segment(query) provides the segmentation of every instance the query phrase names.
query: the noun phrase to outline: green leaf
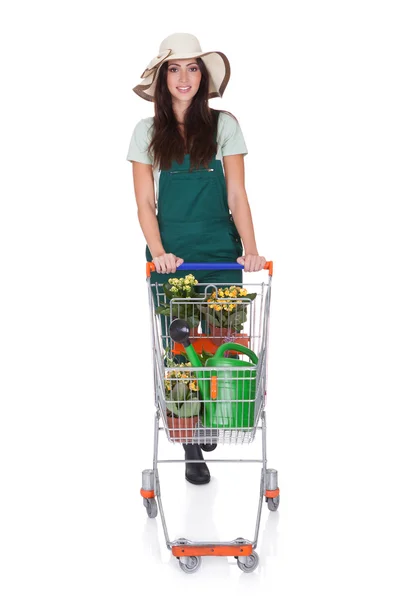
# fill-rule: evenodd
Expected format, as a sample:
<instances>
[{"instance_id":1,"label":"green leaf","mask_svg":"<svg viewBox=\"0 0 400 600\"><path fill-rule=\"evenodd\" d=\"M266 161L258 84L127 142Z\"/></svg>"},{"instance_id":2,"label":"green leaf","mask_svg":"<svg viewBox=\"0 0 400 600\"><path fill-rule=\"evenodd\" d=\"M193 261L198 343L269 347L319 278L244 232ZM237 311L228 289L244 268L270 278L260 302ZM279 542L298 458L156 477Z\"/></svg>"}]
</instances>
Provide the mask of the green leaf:
<instances>
[{"instance_id":1,"label":"green leaf","mask_svg":"<svg viewBox=\"0 0 400 600\"><path fill-rule=\"evenodd\" d=\"M250 300L254 300L257 295L257 293L251 293L249 294L248 292L247 296L242 297L245 298L249 298Z\"/></svg>"},{"instance_id":2,"label":"green leaf","mask_svg":"<svg viewBox=\"0 0 400 600\"><path fill-rule=\"evenodd\" d=\"M220 327L223 326L223 315L221 310L220 312L216 312L214 315L210 315L206 317L207 322L208 322L216 327Z\"/></svg>"},{"instance_id":3,"label":"green leaf","mask_svg":"<svg viewBox=\"0 0 400 600\"><path fill-rule=\"evenodd\" d=\"M221 323L222 313L224 311L215 311L212 309L207 308L209 307L200 307L200 311L205 315L207 322L208 322L217 327L221 327Z\"/></svg>"},{"instance_id":4,"label":"green leaf","mask_svg":"<svg viewBox=\"0 0 400 600\"><path fill-rule=\"evenodd\" d=\"M184 401L186 397L188 391L188 387L184 381L177 381L173 387L171 393L171 397L174 402L180 403Z\"/></svg>"},{"instance_id":5,"label":"green leaf","mask_svg":"<svg viewBox=\"0 0 400 600\"><path fill-rule=\"evenodd\" d=\"M236 331L241 331L243 328L243 323L246 322L247 318L247 314L245 310L244 309L240 309L235 312L232 312L229 316L227 320L227 327Z\"/></svg>"},{"instance_id":6,"label":"green leaf","mask_svg":"<svg viewBox=\"0 0 400 600\"><path fill-rule=\"evenodd\" d=\"M190 329L198 326L200 322L199 318L195 315L192 315L186 319Z\"/></svg>"},{"instance_id":7,"label":"green leaf","mask_svg":"<svg viewBox=\"0 0 400 600\"><path fill-rule=\"evenodd\" d=\"M170 400L170 397L167 401L166 399L166 406L169 411L174 414L177 414L178 410L179 412L179 407L177 404Z\"/></svg>"},{"instance_id":8,"label":"green leaf","mask_svg":"<svg viewBox=\"0 0 400 600\"><path fill-rule=\"evenodd\" d=\"M169 411L175 415L184 418L194 416L199 414L201 406L201 402L199 401L197 396L188 395L190 396L187 399L181 403L170 401L166 401L166 406Z\"/></svg>"},{"instance_id":9,"label":"green leaf","mask_svg":"<svg viewBox=\"0 0 400 600\"><path fill-rule=\"evenodd\" d=\"M172 286L167 282L163 284L163 289L165 294L167 298L171 298L173 297L173 293L170 290Z\"/></svg>"},{"instance_id":10,"label":"green leaf","mask_svg":"<svg viewBox=\"0 0 400 600\"><path fill-rule=\"evenodd\" d=\"M200 361L203 366L205 365L205 361L206 359L201 355L203 354L198 354L198 357Z\"/></svg>"},{"instance_id":11,"label":"green leaf","mask_svg":"<svg viewBox=\"0 0 400 600\"><path fill-rule=\"evenodd\" d=\"M182 405L179 410L179 416L182 417L189 417L194 416L199 414L200 408L200 402L198 401L185 401Z\"/></svg>"},{"instance_id":12,"label":"green leaf","mask_svg":"<svg viewBox=\"0 0 400 600\"><path fill-rule=\"evenodd\" d=\"M175 358L169 355L165 355L165 366L168 368L175 368L177 364Z\"/></svg>"},{"instance_id":13,"label":"green leaf","mask_svg":"<svg viewBox=\"0 0 400 600\"><path fill-rule=\"evenodd\" d=\"M177 304L172 304L172 316L180 318L182 318L182 312L181 307Z\"/></svg>"},{"instance_id":14,"label":"green leaf","mask_svg":"<svg viewBox=\"0 0 400 600\"><path fill-rule=\"evenodd\" d=\"M155 310L156 314L165 315L167 315L167 317L170 313L170 309L169 305L161 305Z\"/></svg>"}]
</instances>

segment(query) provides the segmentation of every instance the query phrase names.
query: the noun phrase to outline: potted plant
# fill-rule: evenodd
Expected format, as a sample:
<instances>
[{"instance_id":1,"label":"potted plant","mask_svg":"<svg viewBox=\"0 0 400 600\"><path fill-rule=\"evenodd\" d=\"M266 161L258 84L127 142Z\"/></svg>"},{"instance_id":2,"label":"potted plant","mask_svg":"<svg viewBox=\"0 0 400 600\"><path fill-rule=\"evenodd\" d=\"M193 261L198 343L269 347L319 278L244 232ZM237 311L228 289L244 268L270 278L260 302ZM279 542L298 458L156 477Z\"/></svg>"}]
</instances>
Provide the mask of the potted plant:
<instances>
[{"instance_id":1,"label":"potted plant","mask_svg":"<svg viewBox=\"0 0 400 600\"><path fill-rule=\"evenodd\" d=\"M166 366L172 368L165 373L164 383L167 414L167 422L171 439L191 439L203 408L199 392L199 388L194 371L182 370L178 367L192 367L191 362L187 361L187 356L185 352L172 358L169 349L166 349L165 362ZM204 351L198 355L203 365L212 354ZM178 365L176 361L180 361Z\"/></svg>"},{"instance_id":2,"label":"potted plant","mask_svg":"<svg viewBox=\"0 0 400 600\"><path fill-rule=\"evenodd\" d=\"M159 304L155 311L158 314L170 317L172 313L172 318L183 318L188 322L190 329L190 336L198 336L198 326L200 322L200 312L198 303L196 303L197 295L193 288L199 283L192 274L180 278L170 278L168 282L163 284L163 288L166 298L166 302ZM181 303L171 303L172 298L180 298L185 300Z\"/></svg>"},{"instance_id":3,"label":"potted plant","mask_svg":"<svg viewBox=\"0 0 400 600\"><path fill-rule=\"evenodd\" d=\"M248 293L246 289L242 287L233 285L225 288L221 288L216 292L212 292L207 299L207 305L200 306L200 310L208 324L210 329L209 337L217 347L226 342L235 342L248 346L249 338L247 334L242 333L247 317L247 309L250 302L254 300L257 294L255 293Z\"/></svg>"},{"instance_id":4,"label":"potted plant","mask_svg":"<svg viewBox=\"0 0 400 600\"><path fill-rule=\"evenodd\" d=\"M200 408L200 402L198 392L198 385L191 372L186 370L181 370L174 360L170 356L168 348L166 352L165 362L167 367L173 367L173 370L168 370L165 374L164 382L166 406L167 421L170 437L176 439L191 439L199 418ZM180 367L187 367L191 366L191 362L181 362Z\"/></svg>"}]
</instances>

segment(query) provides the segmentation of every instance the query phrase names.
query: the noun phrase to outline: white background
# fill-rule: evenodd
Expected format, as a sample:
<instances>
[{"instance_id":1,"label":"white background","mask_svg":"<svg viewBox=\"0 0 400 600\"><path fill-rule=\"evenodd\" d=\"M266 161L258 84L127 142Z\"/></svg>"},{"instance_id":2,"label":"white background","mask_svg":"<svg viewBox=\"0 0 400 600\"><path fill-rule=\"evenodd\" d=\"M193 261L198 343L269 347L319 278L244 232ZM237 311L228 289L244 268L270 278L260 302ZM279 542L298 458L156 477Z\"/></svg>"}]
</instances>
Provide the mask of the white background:
<instances>
[{"instance_id":1,"label":"white background","mask_svg":"<svg viewBox=\"0 0 400 600\"><path fill-rule=\"evenodd\" d=\"M167 3L163 2L43 2L7 2L1 13L1 359L0 590L2 599L125 599L137 597L141 585L152 596L210 598L218 596L268 598L398 598L400 593L395 570L399 555L399 364L398 223L400 138L399 19L397 1L320 1ZM153 115L153 106L131 92L164 37L179 31L195 33L204 50L222 50L231 61L232 75L223 99L214 99L210 105L231 111L239 119L248 147L246 182L260 253L274 261L268 389L268 465L278 469L282 503L278 513L263 512L259 540L260 567L252 575L242 574L232 559L205 559L196 575L184 575L166 547L160 519L148 520L139 493L142 469L151 468L153 437L152 372L143 237L137 221L130 163L125 160L131 134L138 119ZM183 464L159 469L170 536L218 539L253 536L260 469L211 467L213 482L199 489L184 482ZM181 448L163 442L163 456L182 457ZM247 451L259 453L258 439Z\"/></svg>"}]
</instances>

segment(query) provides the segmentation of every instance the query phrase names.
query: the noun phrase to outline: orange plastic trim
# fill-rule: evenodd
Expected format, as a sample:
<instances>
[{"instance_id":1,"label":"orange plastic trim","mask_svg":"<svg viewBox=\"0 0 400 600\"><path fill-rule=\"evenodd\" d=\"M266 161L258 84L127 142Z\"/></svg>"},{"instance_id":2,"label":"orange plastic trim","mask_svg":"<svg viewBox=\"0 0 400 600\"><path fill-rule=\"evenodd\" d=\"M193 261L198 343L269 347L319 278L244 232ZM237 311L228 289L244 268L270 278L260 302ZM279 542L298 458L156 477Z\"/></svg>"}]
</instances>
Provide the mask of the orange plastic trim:
<instances>
[{"instance_id":1,"label":"orange plastic trim","mask_svg":"<svg viewBox=\"0 0 400 600\"><path fill-rule=\"evenodd\" d=\"M153 272L156 270L153 262L147 262L146 265L146 277L149 278L151 274L151 272Z\"/></svg>"},{"instance_id":2,"label":"orange plastic trim","mask_svg":"<svg viewBox=\"0 0 400 600\"><path fill-rule=\"evenodd\" d=\"M187 556L249 556L253 550L252 544L248 545L244 545L212 546L214 545L206 546L182 545L172 546L172 552L173 556L178 557L186 555Z\"/></svg>"},{"instance_id":3,"label":"orange plastic trim","mask_svg":"<svg viewBox=\"0 0 400 600\"><path fill-rule=\"evenodd\" d=\"M204 335L206 334L201 334L202 337L191 340L191 342L195 350L200 355L203 349L207 352L212 353L210 354L215 354L217 347L209 338ZM174 343L173 354L180 354L184 352L184 346L178 343Z\"/></svg>"},{"instance_id":4,"label":"orange plastic trim","mask_svg":"<svg viewBox=\"0 0 400 600\"><path fill-rule=\"evenodd\" d=\"M211 397L213 400L217 398L217 376L213 375L212 377L211 375Z\"/></svg>"},{"instance_id":5,"label":"orange plastic trim","mask_svg":"<svg viewBox=\"0 0 400 600\"><path fill-rule=\"evenodd\" d=\"M273 261L267 261L264 266L263 269L269 271L269 275L272 276L273 272Z\"/></svg>"},{"instance_id":6,"label":"orange plastic trim","mask_svg":"<svg viewBox=\"0 0 400 600\"><path fill-rule=\"evenodd\" d=\"M265 492L265 496L268 498L273 498L277 497L280 493L280 491L278 487L276 490L268 490Z\"/></svg>"},{"instance_id":7,"label":"orange plastic trim","mask_svg":"<svg viewBox=\"0 0 400 600\"><path fill-rule=\"evenodd\" d=\"M145 490L142 488L141 487L140 493L143 498L154 498L155 496L154 490Z\"/></svg>"},{"instance_id":8,"label":"orange plastic trim","mask_svg":"<svg viewBox=\"0 0 400 600\"><path fill-rule=\"evenodd\" d=\"M200 334L200 336L193 340L191 342L195 350L200 355L203 349L207 352L213 354L217 351L218 347L206 334ZM184 346L178 343L174 343L173 354L182 354L184 351ZM240 354L236 351L228 351L233 354Z\"/></svg>"}]
</instances>

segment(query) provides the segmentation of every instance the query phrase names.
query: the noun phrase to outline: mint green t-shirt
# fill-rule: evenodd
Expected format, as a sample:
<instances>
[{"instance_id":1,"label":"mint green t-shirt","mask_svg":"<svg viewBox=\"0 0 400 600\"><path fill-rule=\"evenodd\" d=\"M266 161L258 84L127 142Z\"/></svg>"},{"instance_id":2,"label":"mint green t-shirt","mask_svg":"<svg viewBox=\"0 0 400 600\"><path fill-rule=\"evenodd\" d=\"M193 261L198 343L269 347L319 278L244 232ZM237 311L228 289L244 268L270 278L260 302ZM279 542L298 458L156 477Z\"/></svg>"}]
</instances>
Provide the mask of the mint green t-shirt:
<instances>
[{"instance_id":1,"label":"mint green t-shirt","mask_svg":"<svg viewBox=\"0 0 400 600\"><path fill-rule=\"evenodd\" d=\"M217 140L217 150L216 159L221 161L223 166L222 157L230 155L240 154L247 155L248 153L244 138L238 121L230 115L221 112L218 119ZM135 127L132 135L126 160L131 161L135 161L147 164L153 164L153 158L148 151L148 147L151 140L151 128L153 124L154 117L148 117L139 121ZM153 167L153 173L156 191L156 199L158 196L158 186L160 171Z\"/></svg>"}]
</instances>

